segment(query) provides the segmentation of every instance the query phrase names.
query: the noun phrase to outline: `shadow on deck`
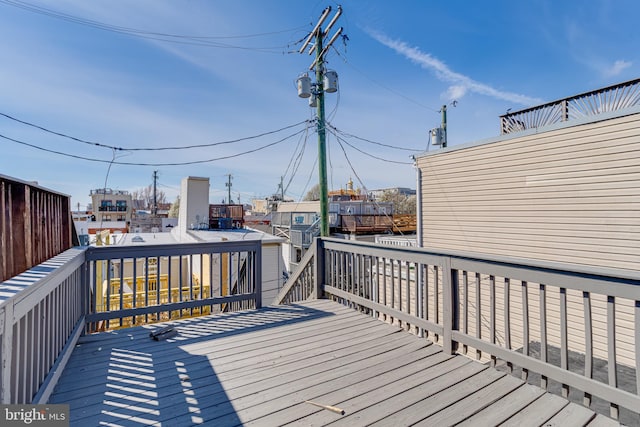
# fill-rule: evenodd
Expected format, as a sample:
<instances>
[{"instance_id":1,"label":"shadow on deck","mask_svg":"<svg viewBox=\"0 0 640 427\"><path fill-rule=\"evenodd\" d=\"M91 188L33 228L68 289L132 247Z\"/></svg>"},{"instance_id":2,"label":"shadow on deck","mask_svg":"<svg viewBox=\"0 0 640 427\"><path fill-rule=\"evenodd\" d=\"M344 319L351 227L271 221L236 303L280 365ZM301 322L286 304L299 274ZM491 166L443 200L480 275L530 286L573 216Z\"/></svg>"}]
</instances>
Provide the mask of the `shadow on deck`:
<instances>
[{"instance_id":1,"label":"shadow on deck","mask_svg":"<svg viewBox=\"0 0 640 427\"><path fill-rule=\"evenodd\" d=\"M71 409L71 425L157 425L167 426L204 425L228 426L243 425L389 425L450 425L460 423L474 425L618 425L614 421L522 381L460 355L446 355L438 345L326 299L298 304L170 322L179 334L165 341L153 341L148 334L160 325L133 328L81 337L48 403L68 403ZM307 400L345 410L340 414L311 404Z\"/></svg>"}]
</instances>

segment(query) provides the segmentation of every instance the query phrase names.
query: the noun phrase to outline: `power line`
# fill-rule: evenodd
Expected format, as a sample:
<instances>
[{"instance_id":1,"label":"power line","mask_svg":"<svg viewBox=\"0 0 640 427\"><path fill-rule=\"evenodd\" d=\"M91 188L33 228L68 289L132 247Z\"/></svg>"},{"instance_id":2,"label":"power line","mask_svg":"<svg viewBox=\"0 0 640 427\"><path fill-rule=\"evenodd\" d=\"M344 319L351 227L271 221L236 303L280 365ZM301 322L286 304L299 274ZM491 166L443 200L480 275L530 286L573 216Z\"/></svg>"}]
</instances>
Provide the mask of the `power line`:
<instances>
[{"instance_id":1,"label":"power line","mask_svg":"<svg viewBox=\"0 0 640 427\"><path fill-rule=\"evenodd\" d=\"M232 45L213 41L213 40L230 39L242 39L262 37L300 30L307 27L306 25L290 29L261 33L244 35L226 36L203 36L176 34L161 32L142 30L134 28L114 25L98 21L80 17L18 0L0 0L1 3L28 11L34 13L69 22L102 30L136 37L173 43L186 44L200 46L220 48L250 50L268 53L282 53L282 51L275 49L281 49L289 46L259 47L251 47Z\"/></svg>"},{"instance_id":2,"label":"power line","mask_svg":"<svg viewBox=\"0 0 640 427\"><path fill-rule=\"evenodd\" d=\"M26 142L22 141L0 134L0 138L7 140L36 149L47 152L77 159L95 162L134 166L178 166L208 163L216 161L229 159L249 154L265 149L283 142L307 130L305 128L279 140L254 149L231 155L202 160L184 162L162 163L147 163L125 162L112 162L101 159L91 158L62 152L45 148Z\"/></svg>"},{"instance_id":3,"label":"power line","mask_svg":"<svg viewBox=\"0 0 640 427\"><path fill-rule=\"evenodd\" d=\"M288 189L296 175L299 168L302 162L302 160L306 147L309 135L308 129L307 127L307 131L304 135L304 140L301 139L293 154L295 155L298 148L301 148L294 160L293 155L288 166L283 176L286 176L292 163L294 164L291 171L291 175L287 184L282 190L283 193L286 193Z\"/></svg>"},{"instance_id":4,"label":"power line","mask_svg":"<svg viewBox=\"0 0 640 427\"><path fill-rule=\"evenodd\" d=\"M331 129L334 133L338 133L344 137L353 138L366 142L376 145L394 149L407 151L412 152L421 152L425 151L421 149L416 149L400 147L382 143L374 141L344 132L338 129L331 124L327 124L328 128Z\"/></svg>"},{"instance_id":5,"label":"power line","mask_svg":"<svg viewBox=\"0 0 640 427\"><path fill-rule=\"evenodd\" d=\"M407 162L395 161L386 159L373 155L362 150L349 143L341 137L331 129L328 130L332 133L337 139L344 151L344 149L341 144L342 142L357 151L367 156L384 162L397 164L412 165L412 162Z\"/></svg>"},{"instance_id":6,"label":"power line","mask_svg":"<svg viewBox=\"0 0 640 427\"><path fill-rule=\"evenodd\" d=\"M351 170L360 184L364 190L366 195L368 193L367 189L364 183L357 173L346 152L343 146L339 137L337 137L338 143L343 152L346 160ZM391 220L394 228L395 224L393 221L393 217L390 217L385 211L384 215ZM373 200L373 203L379 208L380 206L376 200ZM398 230L402 236L404 233L400 230ZM341 141L346 142L347 141Z\"/></svg>"},{"instance_id":7,"label":"power line","mask_svg":"<svg viewBox=\"0 0 640 427\"><path fill-rule=\"evenodd\" d=\"M310 123L310 120L306 120L271 131L247 137L213 143L199 144L185 146L161 147L119 147L92 141L86 140L63 133L51 130L42 126L18 119L0 111L0 116L54 135L58 136L89 145L120 151L152 151L177 150L212 147L215 146L235 143L258 138L268 135L273 134L298 126L304 123Z\"/></svg>"}]
</instances>

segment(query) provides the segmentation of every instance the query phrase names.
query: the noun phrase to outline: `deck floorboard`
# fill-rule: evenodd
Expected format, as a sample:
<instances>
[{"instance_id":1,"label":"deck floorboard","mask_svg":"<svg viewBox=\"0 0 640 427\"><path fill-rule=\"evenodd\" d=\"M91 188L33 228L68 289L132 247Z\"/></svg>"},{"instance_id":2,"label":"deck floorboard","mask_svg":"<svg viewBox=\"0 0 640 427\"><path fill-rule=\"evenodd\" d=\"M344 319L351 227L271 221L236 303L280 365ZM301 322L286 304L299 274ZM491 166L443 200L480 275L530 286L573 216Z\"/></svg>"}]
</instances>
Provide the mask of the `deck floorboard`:
<instances>
[{"instance_id":1,"label":"deck floorboard","mask_svg":"<svg viewBox=\"0 0 640 427\"><path fill-rule=\"evenodd\" d=\"M75 349L48 403L68 403L71 409L71 425L175 426L196 425L237 426L326 425L447 425L460 422L470 425L536 425L572 422L599 425L617 425L614 421L586 409L463 356L443 354L442 348L427 340L333 302L321 300L299 304L186 319L166 324L137 327L82 337ZM163 341L153 341L148 332L167 325L175 327L177 336ZM313 405L309 401L341 408L344 415Z\"/></svg>"}]
</instances>

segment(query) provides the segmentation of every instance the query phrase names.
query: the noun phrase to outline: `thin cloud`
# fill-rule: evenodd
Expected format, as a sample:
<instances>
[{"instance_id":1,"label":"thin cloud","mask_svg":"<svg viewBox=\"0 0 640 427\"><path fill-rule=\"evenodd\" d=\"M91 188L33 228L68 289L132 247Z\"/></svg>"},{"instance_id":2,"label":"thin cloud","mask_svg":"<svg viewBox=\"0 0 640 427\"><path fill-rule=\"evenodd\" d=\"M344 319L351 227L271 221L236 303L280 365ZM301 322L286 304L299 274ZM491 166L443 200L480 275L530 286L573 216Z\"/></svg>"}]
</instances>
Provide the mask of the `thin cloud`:
<instances>
[{"instance_id":1,"label":"thin cloud","mask_svg":"<svg viewBox=\"0 0 640 427\"><path fill-rule=\"evenodd\" d=\"M616 60L611 66L607 68L604 72L607 77L613 77L623 73L621 72L628 68L633 64L630 61L620 60Z\"/></svg>"},{"instance_id":2,"label":"thin cloud","mask_svg":"<svg viewBox=\"0 0 640 427\"><path fill-rule=\"evenodd\" d=\"M377 41L409 59L423 68L433 71L438 79L444 82L453 84L448 88L447 94L449 98L459 98L468 92L471 92L527 106L542 103L540 99L527 96L515 93L501 91L490 86L473 80L469 77L452 70L444 63L430 54L408 45L404 42L399 40L394 40L383 34L372 30L365 30L369 35Z\"/></svg>"}]
</instances>

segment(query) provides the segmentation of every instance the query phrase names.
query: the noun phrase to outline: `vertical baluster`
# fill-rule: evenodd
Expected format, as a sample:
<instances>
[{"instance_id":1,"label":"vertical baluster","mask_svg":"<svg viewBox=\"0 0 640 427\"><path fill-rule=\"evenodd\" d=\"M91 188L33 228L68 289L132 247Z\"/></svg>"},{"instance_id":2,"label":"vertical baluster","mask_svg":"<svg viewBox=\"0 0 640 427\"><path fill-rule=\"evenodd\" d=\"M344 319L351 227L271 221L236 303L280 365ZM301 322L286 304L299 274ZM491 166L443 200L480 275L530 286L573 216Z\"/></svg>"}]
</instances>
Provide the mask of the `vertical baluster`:
<instances>
[{"instance_id":1,"label":"vertical baluster","mask_svg":"<svg viewBox=\"0 0 640 427\"><path fill-rule=\"evenodd\" d=\"M523 355L529 356L530 352L529 347L529 314L528 291L527 281L521 281L522 305L523 319ZM527 382L528 376L528 369L523 367L522 370L522 380Z\"/></svg>"},{"instance_id":2,"label":"vertical baluster","mask_svg":"<svg viewBox=\"0 0 640 427\"><path fill-rule=\"evenodd\" d=\"M505 344L505 349L511 350L511 338L510 327L511 323L510 310L510 279L505 277L504 280L504 322ZM511 374L513 371L513 363L507 360L507 371Z\"/></svg>"},{"instance_id":3,"label":"vertical baluster","mask_svg":"<svg viewBox=\"0 0 640 427\"><path fill-rule=\"evenodd\" d=\"M463 312L464 320L462 326L463 330L462 331L465 336L468 335L468 276L468 272L466 271L462 271L463 283L463 293L462 297L463 307ZM462 350L464 355L467 355L468 349L468 344L463 344Z\"/></svg>"},{"instance_id":4,"label":"vertical baluster","mask_svg":"<svg viewBox=\"0 0 640 427\"><path fill-rule=\"evenodd\" d=\"M162 269L161 264L162 266L160 255L156 259L156 305L159 305L163 302L161 301L162 283L161 279L162 273ZM159 310L156 315L159 322L161 319L161 313ZM200 271L202 275L203 268L202 261L201 263ZM202 255L199 255L201 260L202 260Z\"/></svg>"},{"instance_id":5,"label":"vertical baluster","mask_svg":"<svg viewBox=\"0 0 640 427\"><path fill-rule=\"evenodd\" d=\"M433 314L435 323L440 325L439 306L439 288L440 284L439 277L439 267L436 265L434 265L434 280L433 284L434 294L434 312ZM435 340L437 343L440 338L438 334L434 334Z\"/></svg>"},{"instance_id":6,"label":"vertical baluster","mask_svg":"<svg viewBox=\"0 0 640 427\"><path fill-rule=\"evenodd\" d=\"M490 340L492 344L496 344L496 295L495 276L491 274L489 278L490 290ZM491 366L495 368L497 360L496 357L492 353L491 358Z\"/></svg>"},{"instance_id":7,"label":"vertical baluster","mask_svg":"<svg viewBox=\"0 0 640 427\"><path fill-rule=\"evenodd\" d=\"M389 260L390 264L390 279L391 283L390 296L390 304L391 308L396 308L395 305L395 258L394 260L393 258ZM393 324L395 320L391 315L390 320L390 322Z\"/></svg>"},{"instance_id":8,"label":"vertical baluster","mask_svg":"<svg viewBox=\"0 0 640 427\"><path fill-rule=\"evenodd\" d=\"M546 287L543 283L539 285L540 293L540 331L541 335L540 354L540 359L543 363L547 363L547 327L546 304ZM549 389L548 388L548 380L547 376L541 374L541 383L540 387L545 390Z\"/></svg>"},{"instance_id":9,"label":"vertical baluster","mask_svg":"<svg viewBox=\"0 0 640 427\"><path fill-rule=\"evenodd\" d=\"M374 299L373 297L374 302L378 304L380 303L379 274L379 264L380 258L376 257L375 258L371 258L371 262L375 264L375 271L373 271L373 265L371 266L373 275L372 280L372 289L374 293ZM374 318L379 319L379 312L376 310L374 310Z\"/></svg>"},{"instance_id":10,"label":"vertical baluster","mask_svg":"<svg viewBox=\"0 0 640 427\"><path fill-rule=\"evenodd\" d=\"M635 303L635 359L636 385L636 393L640 396L640 300L636 300Z\"/></svg>"},{"instance_id":11,"label":"vertical baluster","mask_svg":"<svg viewBox=\"0 0 640 427\"><path fill-rule=\"evenodd\" d=\"M420 285L423 291L423 302L424 306L422 319L429 320L429 287L428 268L429 268L428 264L423 264L425 265L421 265L422 275L422 279L423 283ZM425 335L428 339L429 335L429 332L427 329Z\"/></svg>"},{"instance_id":12,"label":"vertical baluster","mask_svg":"<svg viewBox=\"0 0 640 427\"><path fill-rule=\"evenodd\" d=\"M118 292L119 298L119 310L124 310L124 303L123 299L124 291L124 262L123 258L119 258L119 275L118 273L119 286ZM123 318L122 315L119 319L119 324L121 328L123 325Z\"/></svg>"},{"instance_id":13,"label":"vertical baluster","mask_svg":"<svg viewBox=\"0 0 640 427\"><path fill-rule=\"evenodd\" d=\"M12 371L14 378L13 390L11 396L17 398L16 403L26 403L22 387L26 382L24 378L27 370L22 367L24 352L24 318L20 318L16 323L14 329L14 348L7 351L13 351L12 364L13 366Z\"/></svg>"},{"instance_id":14,"label":"vertical baluster","mask_svg":"<svg viewBox=\"0 0 640 427\"><path fill-rule=\"evenodd\" d=\"M476 272L475 275L475 288L476 302L475 300L476 308L476 314L475 318L476 322L476 338L482 339L482 325L481 321L482 317L481 304L481 277L480 273ZM476 359L480 360L482 356L481 350L476 349Z\"/></svg>"},{"instance_id":15,"label":"vertical baluster","mask_svg":"<svg viewBox=\"0 0 640 427\"><path fill-rule=\"evenodd\" d=\"M112 265L110 259L108 259L106 263L106 272L107 274L106 287L107 288L102 290L104 296L106 290L106 299L105 305L106 309L107 310L104 310L108 312L112 310L110 303L111 301L111 269ZM108 325L109 321L107 321Z\"/></svg>"},{"instance_id":16,"label":"vertical baluster","mask_svg":"<svg viewBox=\"0 0 640 427\"><path fill-rule=\"evenodd\" d=\"M591 379L593 376L593 331L592 322L591 301L589 292L584 291L583 294L584 326L585 338L585 371L584 373L585 377ZM583 402L584 406L589 407L591 406L592 397L590 393L585 392L584 395Z\"/></svg>"},{"instance_id":17,"label":"vertical baluster","mask_svg":"<svg viewBox=\"0 0 640 427\"><path fill-rule=\"evenodd\" d=\"M41 360L43 356L43 348L41 344L43 339L42 323L42 300L41 302L36 303L33 310L34 312L34 330L33 334L34 340L34 345L32 349L34 356L34 364L32 368L34 372L33 377L33 388L34 392L37 392L39 384L44 376L41 370ZM71 305L69 305L70 309L73 310Z\"/></svg>"},{"instance_id":18,"label":"vertical baluster","mask_svg":"<svg viewBox=\"0 0 640 427\"><path fill-rule=\"evenodd\" d=\"M132 286L132 308L136 308L138 306L137 299L138 294L137 279L137 258L133 257L135 258L131 258L132 262L132 281L133 279ZM132 316L132 324L134 327L136 323L136 316Z\"/></svg>"},{"instance_id":19,"label":"vertical baluster","mask_svg":"<svg viewBox=\"0 0 640 427\"><path fill-rule=\"evenodd\" d=\"M353 279L353 295L360 295L360 289L359 258L360 258L359 254L352 253L351 256L351 271ZM353 303L357 310L362 308L357 304Z\"/></svg>"},{"instance_id":20,"label":"vertical baluster","mask_svg":"<svg viewBox=\"0 0 640 427\"><path fill-rule=\"evenodd\" d=\"M189 267L188 271L189 277L188 276L189 294L189 301L194 301L193 278L193 254L189 254ZM230 251L228 254L228 263L227 267L228 275L228 286L229 294L233 293L232 292L232 284L231 280L232 272L232 254ZM194 310L192 306L189 310L190 316L193 316Z\"/></svg>"},{"instance_id":21,"label":"vertical baluster","mask_svg":"<svg viewBox=\"0 0 640 427\"><path fill-rule=\"evenodd\" d=\"M402 312L403 308L403 290L402 269L401 260L396 260L397 264L397 288L398 292L397 307L398 311ZM402 320L398 320L399 327L402 327Z\"/></svg>"},{"instance_id":22,"label":"vertical baluster","mask_svg":"<svg viewBox=\"0 0 640 427\"><path fill-rule=\"evenodd\" d=\"M387 291L388 293L387 284L387 274L386 269L387 259L383 257L382 259L381 257L382 277L382 292L383 302L382 302L384 306L387 306ZM383 320L386 321L388 317L386 313L383 316Z\"/></svg>"},{"instance_id":23,"label":"vertical baluster","mask_svg":"<svg viewBox=\"0 0 640 427\"><path fill-rule=\"evenodd\" d=\"M615 296L607 296L607 338L608 372L608 382L611 387L617 388L617 373L616 340L615 315ZM618 404L610 403L610 416L615 419L618 419L619 415Z\"/></svg>"},{"instance_id":24,"label":"vertical baluster","mask_svg":"<svg viewBox=\"0 0 640 427\"><path fill-rule=\"evenodd\" d=\"M561 339L561 368L565 370L569 370L568 363L568 331L567 308L567 298L566 294L567 292L566 288L560 288L560 317ZM562 396L567 399L569 395L569 385L562 383Z\"/></svg>"},{"instance_id":25,"label":"vertical baluster","mask_svg":"<svg viewBox=\"0 0 640 427\"><path fill-rule=\"evenodd\" d=\"M420 312L421 304L420 300L421 294L418 283L418 279L419 263L412 262L411 266L414 273L413 278L414 302L414 315L418 318L420 318L421 314ZM418 336L422 336L422 332L420 328L416 327L416 331L415 331Z\"/></svg>"},{"instance_id":26,"label":"vertical baluster","mask_svg":"<svg viewBox=\"0 0 640 427\"><path fill-rule=\"evenodd\" d=\"M34 359L34 339L35 341L34 332L34 317L35 313L32 307L25 315L26 324L25 331L25 347L23 367L27 372L25 373L26 379L24 387L25 389L25 403L29 403L31 401L31 397L34 393L33 388L34 379L33 375Z\"/></svg>"},{"instance_id":27,"label":"vertical baluster","mask_svg":"<svg viewBox=\"0 0 640 427\"><path fill-rule=\"evenodd\" d=\"M411 314L411 299L410 282L409 273L410 275L409 262L405 261L405 295L406 301L405 305L407 314ZM407 323L406 326L408 332L411 328L411 324Z\"/></svg>"}]
</instances>

